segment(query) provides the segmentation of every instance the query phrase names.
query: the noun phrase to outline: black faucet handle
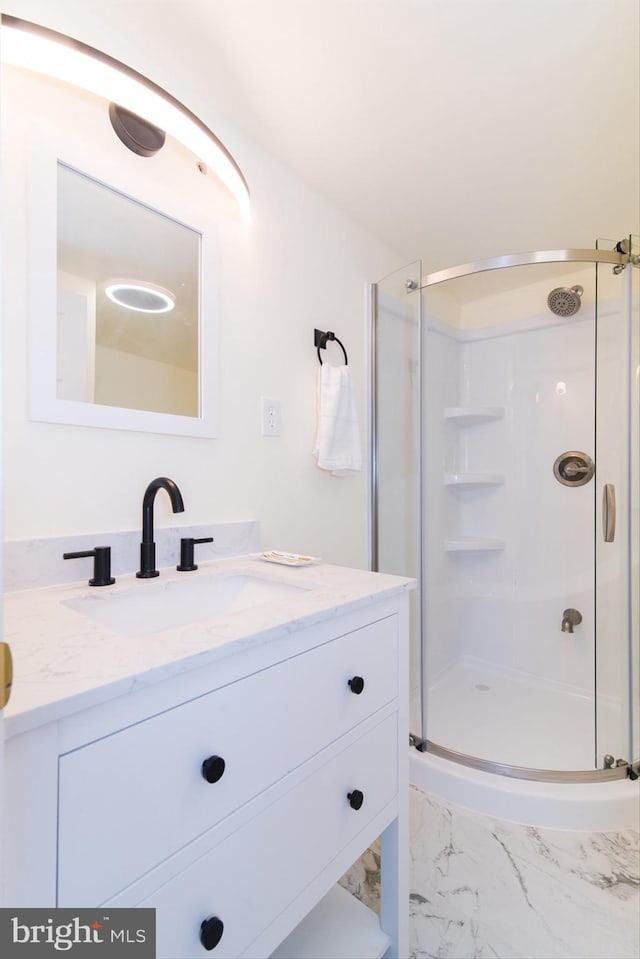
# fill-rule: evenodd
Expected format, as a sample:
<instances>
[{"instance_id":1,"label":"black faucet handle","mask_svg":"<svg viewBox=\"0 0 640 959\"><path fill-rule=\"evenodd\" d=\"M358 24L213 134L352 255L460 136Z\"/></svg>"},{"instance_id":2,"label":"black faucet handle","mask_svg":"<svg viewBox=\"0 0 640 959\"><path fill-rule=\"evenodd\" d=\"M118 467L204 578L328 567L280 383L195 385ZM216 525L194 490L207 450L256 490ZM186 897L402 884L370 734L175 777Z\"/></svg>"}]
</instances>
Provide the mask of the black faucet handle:
<instances>
[{"instance_id":1,"label":"black faucet handle","mask_svg":"<svg viewBox=\"0 0 640 959\"><path fill-rule=\"evenodd\" d=\"M197 565L194 561L194 546L197 544L214 542L213 537L195 538L187 537L181 539L180 564L175 568L179 571L193 571L198 569Z\"/></svg>"},{"instance_id":2,"label":"black faucet handle","mask_svg":"<svg viewBox=\"0 0 640 959\"><path fill-rule=\"evenodd\" d=\"M111 576L111 546L96 547L92 550L63 553L63 560L90 557L94 558L94 568L93 577L88 581L88 585L98 587L106 586L115 583L115 578Z\"/></svg>"}]
</instances>

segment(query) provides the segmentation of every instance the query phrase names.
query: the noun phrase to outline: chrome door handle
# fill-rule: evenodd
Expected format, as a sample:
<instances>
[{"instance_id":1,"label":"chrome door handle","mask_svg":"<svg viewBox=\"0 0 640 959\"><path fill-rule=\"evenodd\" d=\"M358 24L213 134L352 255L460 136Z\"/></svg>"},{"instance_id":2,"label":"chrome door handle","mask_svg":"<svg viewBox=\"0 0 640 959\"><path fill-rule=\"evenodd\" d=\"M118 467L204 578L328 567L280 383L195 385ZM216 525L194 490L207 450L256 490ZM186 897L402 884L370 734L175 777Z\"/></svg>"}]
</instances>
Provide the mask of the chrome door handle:
<instances>
[{"instance_id":1,"label":"chrome door handle","mask_svg":"<svg viewBox=\"0 0 640 959\"><path fill-rule=\"evenodd\" d=\"M603 536L605 542L613 542L615 538L616 520L616 505L615 484L605 484L603 488L602 514L603 528Z\"/></svg>"}]
</instances>

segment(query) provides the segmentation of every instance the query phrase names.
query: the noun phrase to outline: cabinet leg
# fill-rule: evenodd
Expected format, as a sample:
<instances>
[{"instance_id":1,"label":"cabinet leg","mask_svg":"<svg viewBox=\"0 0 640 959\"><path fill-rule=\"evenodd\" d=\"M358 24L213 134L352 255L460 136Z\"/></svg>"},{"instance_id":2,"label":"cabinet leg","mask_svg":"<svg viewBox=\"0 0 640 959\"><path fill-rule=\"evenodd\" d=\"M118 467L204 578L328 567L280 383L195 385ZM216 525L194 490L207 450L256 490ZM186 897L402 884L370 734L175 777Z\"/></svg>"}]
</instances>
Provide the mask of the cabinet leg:
<instances>
[{"instance_id":1,"label":"cabinet leg","mask_svg":"<svg viewBox=\"0 0 640 959\"><path fill-rule=\"evenodd\" d=\"M401 816L393 821L381 835L381 911L380 915L381 927L391 937L391 943L385 955L385 959L409 959L409 938L408 934L409 914L408 835L407 816Z\"/></svg>"}]
</instances>

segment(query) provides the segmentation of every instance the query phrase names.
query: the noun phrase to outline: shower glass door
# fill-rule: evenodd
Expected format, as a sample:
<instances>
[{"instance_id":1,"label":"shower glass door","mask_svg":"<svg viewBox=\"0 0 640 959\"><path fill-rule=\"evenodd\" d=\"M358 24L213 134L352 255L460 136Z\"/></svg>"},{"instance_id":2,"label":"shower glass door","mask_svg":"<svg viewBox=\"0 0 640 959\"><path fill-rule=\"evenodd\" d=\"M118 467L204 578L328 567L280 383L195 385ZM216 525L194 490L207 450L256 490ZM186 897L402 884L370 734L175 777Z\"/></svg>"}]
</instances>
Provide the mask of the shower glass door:
<instances>
[{"instance_id":1,"label":"shower glass door","mask_svg":"<svg viewBox=\"0 0 640 959\"><path fill-rule=\"evenodd\" d=\"M426 275L418 292L420 264L412 264L372 287L372 448L372 568L417 578L420 589L411 595L411 731L420 748L467 765L522 778L556 780L613 777L603 766L637 759L640 736L639 500L640 494L640 332L638 318L640 271L607 240L599 249L516 254ZM613 490L618 511L615 536L611 537ZM609 533L603 536L603 500L609 511Z\"/></svg>"},{"instance_id":2,"label":"shower glass door","mask_svg":"<svg viewBox=\"0 0 640 959\"><path fill-rule=\"evenodd\" d=\"M630 275L630 406L631 410L629 467L630 491L629 575L630 579L629 611L630 625L629 650L629 677L628 682L631 703L629 761L636 763L640 760L640 235L631 235L630 240L631 270Z\"/></svg>"},{"instance_id":3,"label":"shower glass door","mask_svg":"<svg viewBox=\"0 0 640 959\"><path fill-rule=\"evenodd\" d=\"M632 762L640 758L640 627L638 591L640 587L638 498L640 494L640 399L638 377L640 358L640 268L633 264L633 255L640 252L638 237L630 237L631 261L624 270L614 272L609 264L597 264L596 365L596 462L595 585L596 607L596 767L602 768L620 760ZM598 249L612 249L615 244L610 240L598 240Z\"/></svg>"},{"instance_id":4,"label":"shower glass door","mask_svg":"<svg viewBox=\"0 0 640 959\"><path fill-rule=\"evenodd\" d=\"M426 662L427 740L447 750L497 766L556 771L593 769L595 678L593 479L572 469L579 453L589 465L595 456L595 264L554 261L472 272L430 286L424 291L426 400L423 417L426 470L424 478L426 558Z\"/></svg>"},{"instance_id":5,"label":"shower glass door","mask_svg":"<svg viewBox=\"0 0 640 959\"><path fill-rule=\"evenodd\" d=\"M383 279L372 287L372 360L371 364L373 408L372 439L373 459L372 482L372 568L382 572L414 577L421 583L420 500L420 421L421 393L419 360L421 339L420 306L421 262L417 261ZM410 593L411 613L411 730L419 731L421 709L422 648L421 635L421 589Z\"/></svg>"}]
</instances>

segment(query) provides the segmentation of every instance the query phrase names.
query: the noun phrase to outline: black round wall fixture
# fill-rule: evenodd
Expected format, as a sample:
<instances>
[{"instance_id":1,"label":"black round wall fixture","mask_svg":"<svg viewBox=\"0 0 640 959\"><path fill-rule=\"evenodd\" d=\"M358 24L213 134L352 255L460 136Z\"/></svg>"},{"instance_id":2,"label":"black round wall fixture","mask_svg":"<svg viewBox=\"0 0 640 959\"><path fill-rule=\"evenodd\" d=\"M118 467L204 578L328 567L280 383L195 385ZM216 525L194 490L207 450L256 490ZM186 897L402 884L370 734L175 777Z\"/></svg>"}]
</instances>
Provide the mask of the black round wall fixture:
<instances>
[{"instance_id":1,"label":"black round wall fixture","mask_svg":"<svg viewBox=\"0 0 640 959\"><path fill-rule=\"evenodd\" d=\"M164 145L166 137L165 132L134 113L114 103L109 104L109 117L115 133L125 146L138 155L146 157L155 155Z\"/></svg>"}]
</instances>

